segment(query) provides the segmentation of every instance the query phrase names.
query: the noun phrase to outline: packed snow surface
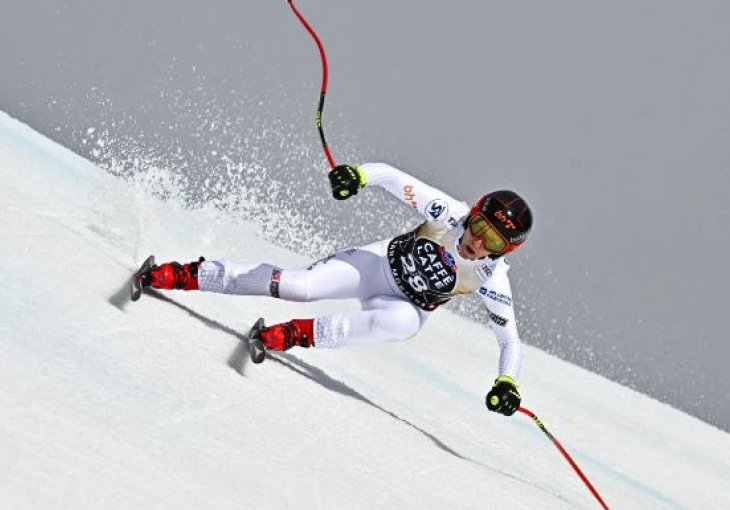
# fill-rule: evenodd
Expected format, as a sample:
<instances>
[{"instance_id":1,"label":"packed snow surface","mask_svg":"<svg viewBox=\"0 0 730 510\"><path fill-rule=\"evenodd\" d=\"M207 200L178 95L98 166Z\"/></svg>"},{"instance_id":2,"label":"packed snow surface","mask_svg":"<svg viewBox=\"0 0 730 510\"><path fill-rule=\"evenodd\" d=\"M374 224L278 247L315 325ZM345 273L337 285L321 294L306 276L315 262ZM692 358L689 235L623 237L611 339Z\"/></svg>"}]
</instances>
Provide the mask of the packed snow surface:
<instances>
[{"instance_id":1,"label":"packed snow surface","mask_svg":"<svg viewBox=\"0 0 730 510\"><path fill-rule=\"evenodd\" d=\"M483 397L496 373L497 342L485 326L440 310L417 336L407 342L330 351L297 349L273 356L259 367L247 364L239 337L260 315L272 322L358 306L355 302L288 303L271 299L174 292L128 301L124 282L147 255L186 262L200 256L267 262L294 268L311 262L262 239L255 224L212 209L187 210L173 200L156 199L142 184L114 177L6 115L0 113L0 315L0 500L4 509L238 509L242 508L593 509L599 506L549 440L522 414L508 418L486 411ZM730 469L730 436L690 416L527 346L521 388L525 406L535 412L575 458L609 504L614 509L730 509L727 485Z\"/></svg>"}]
</instances>

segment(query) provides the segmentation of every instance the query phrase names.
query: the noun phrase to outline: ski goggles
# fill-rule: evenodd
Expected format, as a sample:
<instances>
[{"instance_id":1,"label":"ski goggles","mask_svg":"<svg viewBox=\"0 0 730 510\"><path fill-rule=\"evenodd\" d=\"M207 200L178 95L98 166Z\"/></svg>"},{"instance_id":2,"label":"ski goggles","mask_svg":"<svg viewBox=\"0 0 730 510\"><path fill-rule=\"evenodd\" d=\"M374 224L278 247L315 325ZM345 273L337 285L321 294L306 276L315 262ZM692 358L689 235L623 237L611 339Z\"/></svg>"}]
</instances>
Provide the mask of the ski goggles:
<instances>
[{"instance_id":1,"label":"ski goggles","mask_svg":"<svg viewBox=\"0 0 730 510\"><path fill-rule=\"evenodd\" d=\"M472 215L468 222L471 233L476 237L482 240L485 249L494 254L502 254L507 248L509 243L487 218L483 214L480 213Z\"/></svg>"}]
</instances>

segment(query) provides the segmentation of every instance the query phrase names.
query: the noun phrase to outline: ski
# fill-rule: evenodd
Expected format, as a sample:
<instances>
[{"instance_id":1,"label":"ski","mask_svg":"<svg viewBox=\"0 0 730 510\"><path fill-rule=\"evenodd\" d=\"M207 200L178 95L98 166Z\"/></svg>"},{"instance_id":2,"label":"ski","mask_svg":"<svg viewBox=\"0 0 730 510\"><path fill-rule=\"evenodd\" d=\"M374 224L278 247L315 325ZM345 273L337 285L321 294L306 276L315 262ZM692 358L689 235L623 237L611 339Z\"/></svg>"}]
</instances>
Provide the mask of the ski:
<instances>
[{"instance_id":1,"label":"ski","mask_svg":"<svg viewBox=\"0 0 730 510\"><path fill-rule=\"evenodd\" d=\"M137 301L140 297L144 290L145 286L143 279L144 274L152 268L155 264L155 259L154 255L150 255L133 275L130 280L129 287L131 301Z\"/></svg>"},{"instance_id":2,"label":"ski","mask_svg":"<svg viewBox=\"0 0 730 510\"><path fill-rule=\"evenodd\" d=\"M266 358L266 350L263 343L260 338L260 335L264 328L264 319L260 318L256 322L247 335L247 340L249 352L252 362L256 364L262 363Z\"/></svg>"}]
</instances>

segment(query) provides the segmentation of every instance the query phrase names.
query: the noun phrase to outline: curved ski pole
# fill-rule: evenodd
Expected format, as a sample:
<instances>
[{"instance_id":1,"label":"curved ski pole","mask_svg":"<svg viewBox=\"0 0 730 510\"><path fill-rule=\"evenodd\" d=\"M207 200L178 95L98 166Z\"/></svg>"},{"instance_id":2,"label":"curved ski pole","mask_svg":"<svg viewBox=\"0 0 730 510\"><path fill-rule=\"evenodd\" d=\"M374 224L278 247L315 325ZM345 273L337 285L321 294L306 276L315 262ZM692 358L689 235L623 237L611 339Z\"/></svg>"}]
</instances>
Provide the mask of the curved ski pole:
<instances>
[{"instance_id":1,"label":"curved ski pole","mask_svg":"<svg viewBox=\"0 0 730 510\"><path fill-rule=\"evenodd\" d=\"M609 508L597 491L578 466L556 438L550 433L538 417L531 411L523 407L519 407L518 411L530 417L533 421L540 429L553 443L584 483L600 504L604 510L609 510Z\"/></svg>"},{"instance_id":2,"label":"curved ski pole","mask_svg":"<svg viewBox=\"0 0 730 510\"><path fill-rule=\"evenodd\" d=\"M328 64L326 54L322 43L318 35L296 7L293 0L287 0L290 6L296 16L315 41L319 51L323 70L323 74L320 98L316 116L316 122L323 148L331 169L337 166L334 159L327 144L324 132L322 120L325 99L328 83Z\"/></svg>"}]
</instances>

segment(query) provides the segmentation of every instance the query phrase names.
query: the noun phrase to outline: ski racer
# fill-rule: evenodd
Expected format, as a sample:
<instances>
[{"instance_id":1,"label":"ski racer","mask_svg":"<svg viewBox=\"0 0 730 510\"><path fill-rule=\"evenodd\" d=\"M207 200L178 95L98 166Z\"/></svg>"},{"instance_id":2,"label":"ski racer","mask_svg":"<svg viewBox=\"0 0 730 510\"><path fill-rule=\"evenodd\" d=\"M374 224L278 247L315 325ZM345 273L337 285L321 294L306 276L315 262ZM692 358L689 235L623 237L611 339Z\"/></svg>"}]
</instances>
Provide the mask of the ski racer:
<instances>
[{"instance_id":1,"label":"ski racer","mask_svg":"<svg viewBox=\"0 0 730 510\"><path fill-rule=\"evenodd\" d=\"M348 199L366 186L381 186L426 218L415 230L364 246L342 250L303 269L283 269L264 263L242 263L226 259L183 263L171 262L154 266L140 276L142 286L158 289L180 289L252 296L265 296L301 302L329 299L358 298L364 310L290 321L261 328L257 336L267 349L282 351L295 347L336 348L343 346L409 339L416 334L436 308L457 295L476 292L482 297L500 348L498 376L486 397L487 409L510 416L515 413L522 400L517 385L521 362L521 352L508 274L509 266L504 256L524 243L532 227L532 214L526 202L513 191L501 190L486 194L471 207L385 163L366 163L359 166L339 165L328 173L334 199Z\"/></svg>"}]
</instances>

